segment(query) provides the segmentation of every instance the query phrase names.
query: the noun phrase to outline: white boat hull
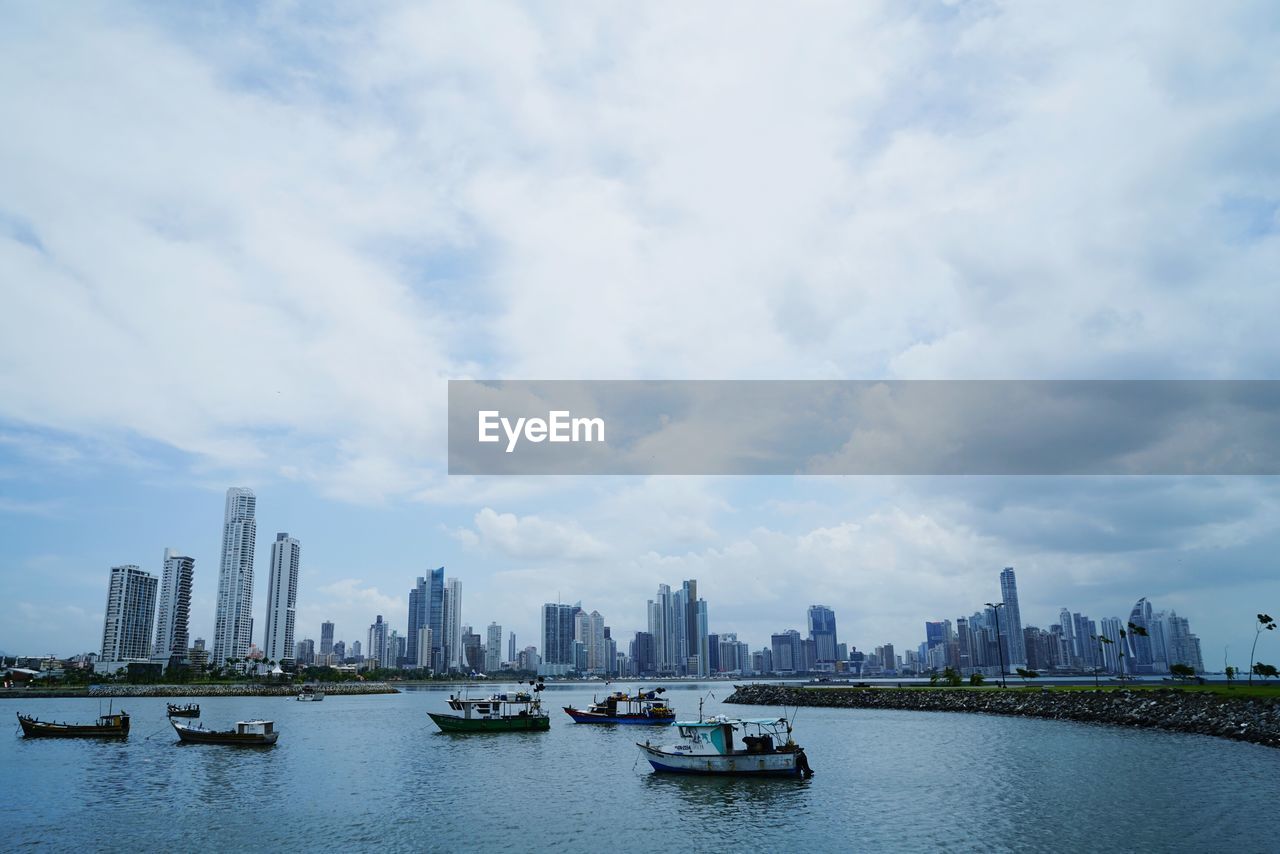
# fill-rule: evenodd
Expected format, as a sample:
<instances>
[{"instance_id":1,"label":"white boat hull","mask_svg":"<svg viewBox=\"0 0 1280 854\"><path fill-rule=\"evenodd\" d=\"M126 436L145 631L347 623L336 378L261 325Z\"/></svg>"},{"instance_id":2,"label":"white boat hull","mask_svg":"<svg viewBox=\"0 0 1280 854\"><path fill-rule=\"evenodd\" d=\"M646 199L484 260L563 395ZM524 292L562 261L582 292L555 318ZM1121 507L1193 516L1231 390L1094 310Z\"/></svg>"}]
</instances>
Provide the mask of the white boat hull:
<instances>
[{"instance_id":1,"label":"white boat hull","mask_svg":"<svg viewBox=\"0 0 1280 854\"><path fill-rule=\"evenodd\" d=\"M797 752L761 753L737 752L727 755L696 754L666 751L656 747L638 744L641 753L652 766L655 772L712 775L770 776L801 776Z\"/></svg>"}]
</instances>

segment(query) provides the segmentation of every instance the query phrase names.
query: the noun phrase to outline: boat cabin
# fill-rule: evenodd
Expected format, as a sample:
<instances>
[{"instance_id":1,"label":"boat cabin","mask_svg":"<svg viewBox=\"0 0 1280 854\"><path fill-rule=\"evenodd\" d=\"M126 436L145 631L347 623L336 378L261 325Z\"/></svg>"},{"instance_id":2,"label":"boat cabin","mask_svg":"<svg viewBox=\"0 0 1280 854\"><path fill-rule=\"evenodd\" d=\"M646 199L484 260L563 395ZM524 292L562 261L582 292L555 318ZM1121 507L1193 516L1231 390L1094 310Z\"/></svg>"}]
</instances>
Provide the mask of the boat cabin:
<instances>
[{"instance_id":1,"label":"boat cabin","mask_svg":"<svg viewBox=\"0 0 1280 854\"><path fill-rule=\"evenodd\" d=\"M684 742L673 746L677 751L698 755L765 754L777 752L779 746L788 740L789 730L785 719L730 719L720 716L708 720L676 722L674 726ZM741 734L740 743L735 740L735 732Z\"/></svg>"},{"instance_id":2,"label":"boat cabin","mask_svg":"<svg viewBox=\"0 0 1280 854\"><path fill-rule=\"evenodd\" d=\"M522 717L537 713L540 704L531 694L519 692L511 694L499 694L483 699L467 699L451 695L448 703L450 708L461 713L464 719L497 719L515 716Z\"/></svg>"},{"instance_id":3,"label":"boat cabin","mask_svg":"<svg viewBox=\"0 0 1280 854\"><path fill-rule=\"evenodd\" d=\"M243 721L237 722L235 731L237 735L267 735L273 733L273 722L264 720L254 720L252 721Z\"/></svg>"}]
</instances>

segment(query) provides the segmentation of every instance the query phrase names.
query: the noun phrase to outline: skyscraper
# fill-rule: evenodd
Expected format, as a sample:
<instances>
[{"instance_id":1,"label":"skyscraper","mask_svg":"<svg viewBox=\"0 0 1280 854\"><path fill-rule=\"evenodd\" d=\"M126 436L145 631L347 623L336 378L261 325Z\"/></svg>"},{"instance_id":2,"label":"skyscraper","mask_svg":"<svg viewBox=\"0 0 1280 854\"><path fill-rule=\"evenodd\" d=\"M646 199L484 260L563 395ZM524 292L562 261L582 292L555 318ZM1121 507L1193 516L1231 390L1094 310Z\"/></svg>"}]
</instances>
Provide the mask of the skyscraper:
<instances>
[{"instance_id":1,"label":"skyscraper","mask_svg":"<svg viewBox=\"0 0 1280 854\"><path fill-rule=\"evenodd\" d=\"M178 555L174 549L166 548L164 552L164 562L160 592L159 609L156 628L156 639L152 651L152 659L176 665L188 658L189 629L188 629L194 562L193 558Z\"/></svg>"},{"instance_id":2,"label":"skyscraper","mask_svg":"<svg viewBox=\"0 0 1280 854\"><path fill-rule=\"evenodd\" d=\"M283 663L289 661L295 649L294 640L296 605L300 560L300 542L285 533L279 533L272 544L271 559L263 649L266 660Z\"/></svg>"},{"instance_id":3,"label":"skyscraper","mask_svg":"<svg viewBox=\"0 0 1280 854\"><path fill-rule=\"evenodd\" d=\"M1019 607L1015 573L1012 567L1007 567L1000 573L1000 582L1002 599L1005 604L1001 632L1002 637L1007 637L1006 648L1010 658L1006 663L1009 668L1025 667L1026 661L1025 645Z\"/></svg>"},{"instance_id":4,"label":"skyscraper","mask_svg":"<svg viewBox=\"0 0 1280 854\"><path fill-rule=\"evenodd\" d=\"M461 592L461 582L456 578L449 578L446 582L444 594L444 636L446 666L446 670L463 670L467 669L462 643L461 616L462 597Z\"/></svg>"},{"instance_id":5,"label":"skyscraper","mask_svg":"<svg viewBox=\"0 0 1280 854\"><path fill-rule=\"evenodd\" d=\"M677 657L673 619L673 598L669 585L659 584L655 599L648 602L648 633L653 636L654 651L653 656L655 673L675 673Z\"/></svg>"},{"instance_id":6,"label":"skyscraper","mask_svg":"<svg viewBox=\"0 0 1280 854\"><path fill-rule=\"evenodd\" d=\"M222 667L228 658L245 658L251 641L254 555L256 539L256 499L252 490L245 488L231 488L227 490L216 608L212 660L213 666Z\"/></svg>"},{"instance_id":7,"label":"skyscraper","mask_svg":"<svg viewBox=\"0 0 1280 854\"><path fill-rule=\"evenodd\" d=\"M1144 597L1139 599L1131 611L1128 622L1137 628L1130 628L1127 632L1129 662L1132 666L1132 672L1138 674L1151 674L1154 669L1154 660L1149 628L1152 621L1152 606Z\"/></svg>"},{"instance_id":8,"label":"skyscraper","mask_svg":"<svg viewBox=\"0 0 1280 854\"><path fill-rule=\"evenodd\" d=\"M369 626L367 656L373 667L386 667L389 656L390 648L388 629L390 625L383 621L382 615L377 615L374 623Z\"/></svg>"},{"instance_id":9,"label":"skyscraper","mask_svg":"<svg viewBox=\"0 0 1280 854\"><path fill-rule=\"evenodd\" d=\"M696 579L684 580L682 585L680 603L682 612L681 627L681 639L683 640L680 664L683 673L690 675L705 675L698 673L698 664L691 660L698 655L701 647L698 634L697 587Z\"/></svg>"},{"instance_id":10,"label":"skyscraper","mask_svg":"<svg viewBox=\"0 0 1280 854\"><path fill-rule=\"evenodd\" d=\"M834 662L836 658L837 635L834 611L826 605L811 605L808 610L808 625L810 638L815 642L817 662Z\"/></svg>"},{"instance_id":11,"label":"skyscraper","mask_svg":"<svg viewBox=\"0 0 1280 854\"><path fill-rule=\"evenodd\" d=\"M485 650L485 658L484 667L486 671L495 672L501 668L503 633L501 625L492 622L487 628Z\"/></svg>"},{"instance_id":12,"label":"skyscraper","mask_svg":"<svg viewBox=\"0 0 1280 854\"><path fill-rule=\"evenodd\" d=\"M334 623L330 621L322 622L321 631L320 651L322 656L326 656L337 651L334 644Z\"/></svg>"},{"instance_id":13,"label":"skyscraper","mask_svg":"<svg viewBox=\"0 0 1280 854\"><path fill-rule=\"evenodd\" d=\"M593 673L604 673L607 669L605 643L605 629L602 615L594 610L589 614L582 610L576 614L574 639L582 644L586 650L586 668Z\"/></svg>"},{"instance_id":14,"label":"skyscraper","mask_svg":"<svg viewBox=\"0 0 1280 854\"><path fill-rule=\"evenodd\" d=\"M516 652L516 637L514 632L511 632L509 636L508 653L507 661L514 667L515 665L517 653Z\"/></svg>"},{"instance_id":15,"label":"skyscraper","mask_svg":"<svg viewBox=\"0 0 1280 854\"><path fill-rule=\"evenodd\" d=\"M427 600L426 607L427 625L431 633L430 641L432 653L429 665L434 672L445 672L446 662L444 657L445 639L445 611L444 607L445 589L445 568L442 566L431 570L426 591ZM419 662L421 667L427 663Z\"/></svg>"},{"instance_id":16,"label":"skyscraper","mask_svg":"<svg viewBox=\"0 0 1280 854\"><path fill-rule=\"evenodd\" d=\"M429 627L429 587L426 577L417 577L416 586L409 591L408 608L408 628L407 637L409 642L408 663L414 666L423 667L430 666L429 651L427 660L422 660L419 650L420 630Z\"/></svg>"},{"instance_id":17,"label":"skyscraper","mask_svg":"<svg viewBox=\"0 0 1280 854\"><path fill-rule=\"evenodd\" d=\"M581 606L555 603L545 603L542 610L542 663L549 668L559 668L570 669L574 663L573 652L575 617ZM563 669L559 674L549 670L547 675L562 675Z\"/></svg>"},{"instance_id":18,"label":"skyscraper","mask_svg":"<svg viewBox=\"0 0 1280 854\"><path fill-rule=\"evenodd\" d=\"M151 638L156 605L157 579L134 564L111 567L105 613L101 661L113 663L147 660L151 651Z\"/></svg>"}]
</instances>

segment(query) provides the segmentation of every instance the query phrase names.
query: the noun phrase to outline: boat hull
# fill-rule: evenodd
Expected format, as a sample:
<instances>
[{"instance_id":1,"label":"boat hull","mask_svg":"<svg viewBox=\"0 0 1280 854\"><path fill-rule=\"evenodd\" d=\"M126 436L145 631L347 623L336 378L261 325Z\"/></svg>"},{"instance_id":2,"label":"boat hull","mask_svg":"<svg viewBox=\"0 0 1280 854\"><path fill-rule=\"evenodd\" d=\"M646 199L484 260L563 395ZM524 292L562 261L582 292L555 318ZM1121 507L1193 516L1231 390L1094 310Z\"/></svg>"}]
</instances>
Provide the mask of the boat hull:
<instances>
[{"instance_id":1,"label":"boat hull","mask_svg":"<svg viewBox=\"0 0 1280 854\"><path fill-rule=\"evenodd\" d=\"M232 731L218 731L192 728L175 725L174 728L182 743L214 744L238 746L270 746L275 744L279 736L279 732L262 733L239 733Z\"/></svg>"},{"instance_id":2,"label":"boat hull","mask_svg":"<svg viewBox=\"0 0 1280 854\"><path fill-rule=\"evenodd\" d=\"M665 751L639 743L639 750L657 773L700 775L774 777L803 777L797 752L780 752L763 754L745 753L736 753L729 755L698 755Z\"/></svg>"},{"instance_id":3,"label":"boat hull","mask_svg":"<svg viewBox=\"0 0 1280 854\"><path fill-rule=\"evenodd\" d=\"M498 718L473 718L469 719L459 716L434 713L428 713L431 718L444 733L486 733L547 731L550 727L550 718L544 715L516 716Z\"/></svg>"},{"instance_id":4,"label":"boat hull","mask_svg":"<svg viewBox=\"0 0 1280 854\"><path fill-rule=\"evenodd\" d=\"M669 726L675 719L675 715L663 716L655 716L639 714L633 715L624 714L610 715L590 712L569 707L564 707L564 711L577 723L592 724L607 724Z\"/></svg>"},{"instance_id":5,"label":"boat hull","mask_svg":"<svg viewBox=\"0 0 1280 854\"><path fill-rule=\"evenodd\" d=\"M167 712L168 717L196 718L200 717L200 710L198 706L193 708L186 708L169 706Z\"/></svg>"},{"instance_id":6,"label":"boat hull","mask_svg":"<svg viewBox=\"0 0 1280 854\"><path fill-rule=\"evenodd\" d=\"M118 721L109 725L99 725L63 724L44 722L19 714L18 718L25 737L76 738L120 738L127 737L129 730L129 719L128 715L119 717Z\"/></svg>"}]
</instances>

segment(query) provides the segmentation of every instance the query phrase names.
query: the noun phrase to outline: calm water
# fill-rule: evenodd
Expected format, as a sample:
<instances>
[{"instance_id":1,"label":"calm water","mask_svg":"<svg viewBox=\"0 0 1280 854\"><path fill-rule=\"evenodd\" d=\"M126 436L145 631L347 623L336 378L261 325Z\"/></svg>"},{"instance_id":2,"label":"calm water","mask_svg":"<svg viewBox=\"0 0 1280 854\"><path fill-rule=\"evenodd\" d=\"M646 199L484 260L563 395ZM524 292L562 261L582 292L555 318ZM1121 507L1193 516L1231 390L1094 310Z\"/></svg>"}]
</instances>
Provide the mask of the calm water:
<instances>
[{"instance_id":1,"label":"calm water","mask_svg":"<svg viewBox=\"0 0 1280 854\"><path fill-rule=\"evenodd\" d=\"M314 705L283 698L200 698L205 725L220 727L255 715L274 719L282 735L275 748L256 749L176 744L160 698L116 701L133 715L131 736L123 743L21 739L13 716L19 710L48 719L89 721L100 705L89 699L3 701L14 727L0 746L0 849L37 847L41 850L498 850L617 851L628 845L662 852L879 850L1280 851L1267 817L1280 802L1280 751L1202 737L1043 721L951 714L801 708L795 731L817 774L809 781L654 777L632 744L661 729L575 725L558 707L590 701L590 687L549 688L544 696L554 711L549 733L451 737L438 733L425 712L444 711L448 689L410 690L400 695L328 698ZM670 687L679 717L696 717L698 697L708 690L727 697L727 685ZM722 705L711 699L706 711L755 716L777 710Z\"/></svg>"}]
</instances>

